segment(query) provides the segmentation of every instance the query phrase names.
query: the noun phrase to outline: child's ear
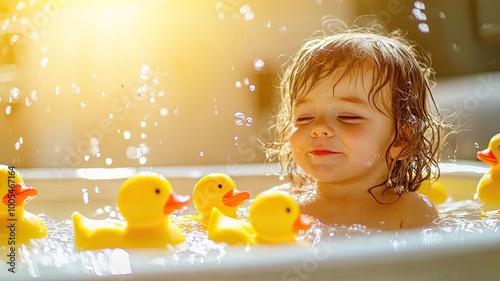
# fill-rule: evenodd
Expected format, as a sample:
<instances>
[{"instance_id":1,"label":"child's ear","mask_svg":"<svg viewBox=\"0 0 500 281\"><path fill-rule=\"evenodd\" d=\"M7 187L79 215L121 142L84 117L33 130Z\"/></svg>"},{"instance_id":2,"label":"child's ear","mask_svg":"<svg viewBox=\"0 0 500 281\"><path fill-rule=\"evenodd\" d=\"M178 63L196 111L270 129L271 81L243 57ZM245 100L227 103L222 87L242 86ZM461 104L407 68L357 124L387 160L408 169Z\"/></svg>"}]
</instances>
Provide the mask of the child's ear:
<instances>
[{"instance_id":1,"label":"child's ear","mask_svg":"<svg viewBox=\"0 0 500 281\"><path fill-rule=\"evenodd\" d=\"M407 145L410 139L410 136L407 124L404 124L401 128L397 133L398 134L396 140L392 146L391 147L389 153L390 158L395 159L393 160L398 160L402 158L401 152Z\"/></svg>"}]
</instances>

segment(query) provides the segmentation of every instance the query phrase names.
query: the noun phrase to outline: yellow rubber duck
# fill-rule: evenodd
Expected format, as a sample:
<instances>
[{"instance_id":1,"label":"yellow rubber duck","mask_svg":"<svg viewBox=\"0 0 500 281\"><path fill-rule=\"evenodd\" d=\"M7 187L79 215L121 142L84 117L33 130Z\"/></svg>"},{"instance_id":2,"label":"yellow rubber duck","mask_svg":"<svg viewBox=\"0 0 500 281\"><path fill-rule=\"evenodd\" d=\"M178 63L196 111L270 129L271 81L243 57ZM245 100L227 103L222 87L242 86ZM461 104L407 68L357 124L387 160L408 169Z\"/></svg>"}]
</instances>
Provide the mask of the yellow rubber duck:
<instances>
[{"instance_id":1,"label":"yellow rubber duck","mask_svg":"<svg viewBox=\"0 0 500 281\"><path fill-rule=\"evenodd\" d=\"M500 156L500 133L499 133L492 137L490 141L487 149L477 152L478 159L487 164L491 166L490 170L484 174L478 183L476 191L476 197L485 203L492 204L500 204L500 166L499 162Z\"/></svg>"},{"instance_id":2,"label":"yellow rubber duck","mask_svg":"<svg viewBox=\"0 0 500 281\"><path fill-rule=\"evenodd\" d=\"M47 236L47 229L43 221L36 215L29 212L24 209L24 205L37 196L37 190L33 187L27 186L17 170L13 166L0 165L0 194L2 197L2 202L0 208L0 246L15 247L28 242L30 239L39 238L43 238Z\"/></svg>"},{"instance_id":3,"label":"yellow rubber duck","mask_svg":"<svg viewBox=\"0 0 500 281\"><path fill-rule=\"evenodd\" d=\"M152 172L136 174L125 181L119 188L117 204L120 212L127 221L109 220L95 220L87 218L75 211L72 217L74 222L75 242L76 247L81 250L92 250L106 248L163 248L169 244L174 245L184 241L184 234L178 226L168 221L168 215L174 211L187 205L190 200L190 196L180 196L174 193L171 184L164 176Z\"/></svg>"},{"instance_id":4,"label":"yellow rubber duck","mask_svg":"<svg viewBox=\"0 0 500 281\"><path fill-rule=\"evenodd\" d=\"M434 203L432 204L438 205L443 203L447 201L448 195L443 185L438 181L431 179L432 180L427 180L423 182L419 189L418 188L417 192L426 196Z\"/></svg>"},{"instance_id":5,"label":"yellow rubber duck","mask_svg":"<svg viewBox=\"0 0 500 281\"><path fill-rule=\"evenodd\" d=\"M301 214L298 204L289 196L281 193L269 191L266 191L259 194L255 199L249 209L249 221L247 222L226 216L216 208L212 211L207 227L208 233L208 238L216 242L224 242L230 244L253 244L294 242L297 233L301 230L306 230L312 225L313 219Z\"/></svg>"},{"instance_id":6,"label":"yellow rubber duck","mask_svg":"<svg viewBox=\"0 0 500 281\"><path fill-rule=\"evenodd\" d=\"M235 183L231 177L222 173L211 173L201 178L195 185L193 192L193 204L204 220L208 220L214 207L216 208L225 215L233 218L237 217L236 212L237 208L247 200L250 198L250 193L243 191L237 191Z\"/></svg>"}]
</instances>

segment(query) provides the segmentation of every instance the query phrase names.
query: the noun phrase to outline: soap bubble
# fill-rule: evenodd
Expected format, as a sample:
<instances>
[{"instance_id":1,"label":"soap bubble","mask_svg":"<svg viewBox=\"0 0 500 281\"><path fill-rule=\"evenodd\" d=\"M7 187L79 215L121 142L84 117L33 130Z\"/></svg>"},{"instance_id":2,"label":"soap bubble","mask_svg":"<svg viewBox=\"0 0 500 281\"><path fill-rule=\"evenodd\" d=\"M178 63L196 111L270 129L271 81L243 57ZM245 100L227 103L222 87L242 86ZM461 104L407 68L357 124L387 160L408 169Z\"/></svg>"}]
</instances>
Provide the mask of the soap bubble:
<instances>
[{"instance_id":1,"label":"soap bubble","mask_svg":"<svg viewBox=\"0 0 500 281\"><path fill-rule=\"evenodd\" d=\"M479 144L476 142L475 141L474 146L477 150L479 148Z\"/></svg>"},{"instance_id":2,"label":"soap bubble","mask_svg":"<svg viewBox=\"0 0 500 281\"><path fill-rule=\"evenodd\" d=\"M12 108L9 104L7 107L6 105L5 111L6 115L10 115L12 111Z\"/></svg>"},{"instance_id":3,"label":"soap bubble","mask_svg":"<svg viewBox=\"0 0 500 281\"><path fill-rule=\"evenodd\" d=\"M31 98L33 101L37 101L38 99L37 91L36 90L32 90L31 93Z\"/></svg>"},{"instance_id":4,"label":"soap bubble","mask_svg":"<svg viewBox=\"0 0 500 281\"><path fill-rule=\"evenodd\" d=\"M105 162L107 165L111 165L112 163L112 159L111 158L107 158L106 157ZM96 193L98 193L98 189L96 186Z\"/></svg>"},{"instance_id":5,"label":"soap bubble","mask_svg":"<svg viewBox=\"0 0 500 281\"><path fill-rule=\"evenodd\" d=\"M248 117L244 120L246 121L245 124L247 126L251 126L252 122L253 122L253 118L249 117Z\"/></svg>"},{"instance_id":6,"label":"soap bubble","mask_svg":"<svg viewBox=\"0 0 500 281\"><path fill-rule=\"evenodd\" d=\"M263 68L265 64L263 60L261 59L257 59L254 63L254 69L257 71L261 71Z\"/></svg>"},{"instance_id":7,"label":"soap bubble","mask_svg":"<svg viewBox=\"0 0 500 281\"><path fill-rule=\"evenodd\" d=\"M161 108L160 111L160 115L163 116L167 116L168 114L168 109L166 108Z\"/></svg>"},{"instance_id":8,"label":"soap bubble","mask_svg":"<svg viewBox=\"0 0 500 281\"><path fill-rule=\"evenodd\" d=\"M236 89L237 88L241 88L242 86L242 82L240 81L236 81L235 84Z\"/></svg>"},{"instance_id":9,"label":"soap bubble","mask_svg":"<svg viewBox=\"0 0 500 281\"><path fill-rule=\"evenodd\" d=\"M12 87L14 88L10 89L10 97L12 97L14 99L18 99L19 95L19 89L16 87Z\"/></svg>"},{"instance_id":10,"label":"soap bubble","mask_svg":"<svg viewBox=\"0 0 500 281\"><path fill-rule=\"evenodd\" d=\"M124 131L123 135L125 140L129 140L131 138L131 134L130 131Z\"/></svg>"},{"instance_id":11,"label":"soap bubble","mask_svg":"<svg viewBox=\"0 0 500 281\"><path fill-rule=\"evenodd\" d=\"M235 113L234 117L236 125L240 126L241 125L244 123L245 117L243 113L239 112Z\"/></svg>"},{"instance_id":12,"label":"soap bubble","mask_svg":"<svg viewBox=\"0 0 500 281\"><path fill-rule=\"evenodd\" d=\"M253 85L249 85L249 90L251 91L255 91L255 87L256 89L255 85L251 84Z\"/></svg>"},{"instance_id":13,"label":"soap bubble","mask_svg":"<svg viewBox=\"0 0 500 281\"><path fill-rule=\"evenodd\" d=\"M150 69L149 65L142 65L141 68L140 75L139 75L141 79L146 80L148 80L149 79L151 75L150 73Z\"/></svg>"},{"instance_id":14,"label":"soap bubble","mask_svg":"<svg viewBox=\"0 0 500 281\"><path fill-rule=\"evenodd\" d=\"M40 62L40 65L42 69L45 69L46 68L49 61L48 57L43 57Z\"/></svg>"}]
</instances>

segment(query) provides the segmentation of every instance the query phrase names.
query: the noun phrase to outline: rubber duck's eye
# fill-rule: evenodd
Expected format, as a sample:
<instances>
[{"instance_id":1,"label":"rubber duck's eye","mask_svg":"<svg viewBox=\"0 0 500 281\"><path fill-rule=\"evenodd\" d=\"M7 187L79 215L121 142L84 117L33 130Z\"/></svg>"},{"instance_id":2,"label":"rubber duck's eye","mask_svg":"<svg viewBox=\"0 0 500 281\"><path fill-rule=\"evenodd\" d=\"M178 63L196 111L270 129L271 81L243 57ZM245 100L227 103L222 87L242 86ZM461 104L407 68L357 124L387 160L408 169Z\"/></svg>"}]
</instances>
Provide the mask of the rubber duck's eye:
<instances>
[{"instance_id":1,"label":"rubber duck's eye","mask_svg":"<svg viewBox=\"0 0 500 281\"><path fill-rule=\"evenodd\" d=\"M290 213L291 212L290 208L287 207L286 210L287 213Z\"/></svg>"},{"instance_id":2,"label":"rubber duck's eye","mask_svg":"<svg viewBox=\"0 0 500 281\"><path fill-rule=\"evenodd\" d=\"M498 146L498 150L500 150L500 146Z\"/></svg>"},{"instance_id":3,"label":"rubber duck's eye","mask_svg":"<svg viewBox=\"0 0 500 281\"><path fill-rule=\"evenodd\" d=\"M156 188L155 191L156 194L160 194L160 189L158 188Z\"/></svg>"},{"instance_id":4,"label":"rubber duck's eye","mask_svg":"<svg viewBox=\"0 0 500 281\"><path fill-rule=\"evenodd\" d=\"M218 188L220 189L224 186L222 184L218 184Z\"/></svg>"}]
</instances>

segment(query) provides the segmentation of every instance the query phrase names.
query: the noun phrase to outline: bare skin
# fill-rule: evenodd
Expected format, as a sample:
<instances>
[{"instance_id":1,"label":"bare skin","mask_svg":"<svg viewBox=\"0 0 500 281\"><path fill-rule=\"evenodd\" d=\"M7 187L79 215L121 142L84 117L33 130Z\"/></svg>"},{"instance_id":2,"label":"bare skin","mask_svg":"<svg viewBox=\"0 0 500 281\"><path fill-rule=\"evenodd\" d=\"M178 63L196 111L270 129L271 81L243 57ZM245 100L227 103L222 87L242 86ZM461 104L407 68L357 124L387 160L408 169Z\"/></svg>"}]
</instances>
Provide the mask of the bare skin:
<instances>
[{"instance_id":1,"label":"bare skin","mask_svg":"<svg viewBox=\"0 0 500 281\"><path fill-rule=\"evenodd\" d=\"M400 197L389 190L381 198L382 187L376 188L372 190L373 195L366 190L364 192L354 193L350 192L333 196L322 193L316 188L308 187L298 189L290 187L290 183L273 188L278 191L288 193L298 201L302 212L317 219L325 224L334 225L348 225L358 224L363 225L369 228L385 230L412 229L419 228L432 227L435 221L439 216L437 211L429 199L425 196L415 192L405 192Z\"/></svg>"},{"instance_id":2,"label":"bare skin","mask_svg":"<svg viewBox=\"0 0 500 281\"><path fill-rule=\"evenodd\" d=\"M396 159L408 140L402 138L391 145L394 135L393 121L388 114L382 112L369 101L367 91L371 86L372 69L368 67L366 71L359 72L359 76L348 76L339 79L336 72L321 82L304 97L296 101L293 108L294 126L290 139L290 144L295 162L307 173L316 179L317 186L311 189L311 194L303 197L307 200L298 200L303 212L317 218L326 223L349 225L361 224L374 228L389 230L405 228L418 228L430 226L438 216L437 211L428 198L414 192L406 192L398 196L391 187L384 193L389 172L385 152L389 148L388 158ZM378 102L385 103L390 92L389 88L384 88Z\"/></svg>"}]
</instances>

